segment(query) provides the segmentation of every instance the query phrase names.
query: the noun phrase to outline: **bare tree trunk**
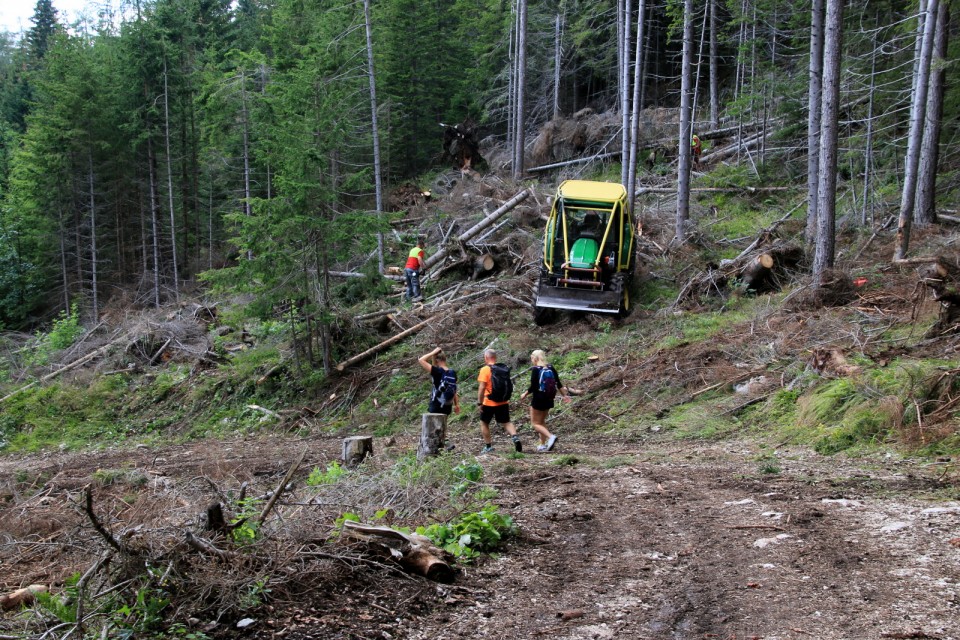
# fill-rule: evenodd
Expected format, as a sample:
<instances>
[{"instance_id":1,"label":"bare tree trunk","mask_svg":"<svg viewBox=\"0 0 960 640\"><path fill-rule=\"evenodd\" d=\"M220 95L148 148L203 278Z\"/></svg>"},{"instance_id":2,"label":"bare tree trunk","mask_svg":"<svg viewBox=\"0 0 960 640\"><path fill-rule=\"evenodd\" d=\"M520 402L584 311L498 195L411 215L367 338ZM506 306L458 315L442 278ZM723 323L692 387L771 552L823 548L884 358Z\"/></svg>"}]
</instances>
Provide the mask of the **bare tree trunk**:
<instances>
[{"instance_id":1,"label":"bare tree trunk","mask_svg":"<svg viewBox=\"0 0 960 640\"><path fill-rule=\"evenodd\" d=\"M704 54L704 47L706 39L707 21L710 14L705 9L700 31L700 38L697 50L697 61L695 67L695 74L692 105L693 115L692 130L695 130L697 122L697 106L699 103L699 91L702 65Z\"/></svg>"},{"instance_id":2,"label":"bare tree trunk","mask_svg":"<svg viewBox=\"0 0 960 640\"><path fill-rule=\"evenodd\" d=\"M148 135L147 141L149 176L149 192L151 220L153 262L153 285L154 303L156 307L160 306L159 234L158 215L159 205L157 199L156 172L156 161L152 146L152 138Z\"/></svg>"},{"instance_id":3,"label":"bare tree trunk","mask_svg":"<svg viewBox=\"0 0 960 640\"><path fill-rule=\"evenodd\" d=\"M244 213L248 218L252 216L252 201L250 160L249 127L248 110L247 103L245 71L241 71L240 78L241 95L242 117L242 147L244 171ZM251 250L247 250L247 260L253 260L253 254Z\"/></svg>"},{"instance_id":4,"label":"bare tree trunk","mask_svg":"<svg viewBox=\"0 0 960 640\"><path fill-rule=\"evenodd\" d=\"M563 17L561 13L557 13L555 19L554 48L554 87L553 98L552 119L558 118L560 113L559 104L562 54L562 37Z\"/></svg>"},{"instance_id":5,"label":"bare tree trunk","mask_svg":"<svg viewBox=\"0 0 960 640\"><path fill-rule=\"evenodd\" d=\"M815 239L818 217L818 202L819 168L820 131L824 45L824 0L812 0L811 13L811 25L809 65L808 114L808 173L807 177L808 193L808 207L805 231L805 242L810 246Z\"/></svg>"},{"instance_id":6,"label":"bare tree trunk","mask_svg":"<svg viewBox=\"0 0 960 640\"><path fill-rule=\"evenodd\" d=\"M709 0L710 24L709 62L710 88L710 115L712 127L717 128L719 120L719 77L718 68L719 62L717 28L717 0Z\"/></svg>"},{"instance_id":7,"label":"bare tree trunk","mask_svg":"<svg viewBox=\"0 0 960 640\"><path fill-rule=\"evenodd\" d=\"M680 243L684 242L687 234L687 224L689 220L690 177L691 165L692 114L691 104L692 82L691 75L693 51L693 0L684 0L684 18L682 60L679 146L678 179L677 210L675 236Z\"/></svg>"},{"instance_id":8,"label":"bare tree trunk","mask_svg":"<svg viewBox=\"0 0 960 640\"><path fill-rule=\"evenodd\" d=\"M524 168L525 134L525 91L527 16L527 0L519 0L518 5L517 64L516 93L516 134L515 151L516 161L513 167L513 178L518 181L523 174Z\"/></svg>"},{"instance_id":9,"label":"bare tree trunk","mask_svg":"<svg viewBox=\"0 0 960 640\"><path fill-rule=\"evenodd\" d=\"M93 321L96 322L99 318L98 283L98 279L97 264L98 260L97 237L96 211L95 207L94 180L93 162L92 151L88 150L88 182L89 188L90 230L91 289L92 297L92 311ZM69 314L69 306L67 310Z\"/></svg>"},{"instance_id":10,"label":"bare tree trunk","mask_svg":"<svg viewBox=\"0 0 960 640\"><path fill-rule=\"evenodd\" d=\"M174 300L179 302L179 278L177 258L177 244L172 175L172 165L170 137L169 95L168 86L168 74L165 54L163 61L164 87L165 144L167 172L168 205L169 207L170 227L171 249L172 257Z\"/></svg>"},{"instance_id":11,"label":"bare tree trunk","mask_svg":"<svg viewBox=\"0 0 960 640\"><path fill-rule=\"evenodd\" d=\"M375 197L378 221L382 223L383 201L378 114L372 36L372 26L370 14L370 0L364 0L364 9L368 73L370 93L372 134L373 138ZM384 243L383 232L378 229L377 238L378 264L378 272L382 274L385 266L384 259Z\"/></svg>"},{"instance_id":12,"label":"bare tree trunk","mask_svg":"<svg viewBox=\"0 0 960 640\"><path fill-rule=\"evenodd\" d=\"M835 220L836 200L839 98L839 88L842 47L842 24L844 0L827 0L825 13L823 81L821 107L821 127L819 168L817 233L813 266L814 285L819 287L826 271L833 267L835 255Z\"/></svg>"},{"instance_id":13,"label":"bare tree trunk","mask_svg":"<svg viewBox=\"0 0 960 640\"><path fill-rule=\"evenodd\" d=\"M70 306L69 279L67 264L67 254L64 234L66 233L65 226L63 220L63 214L62 207L58 205L58 222L60 251L61 273L64 292L64 310L69 314Z\"/></svg>"},{"instance_id":14,"label":"bare tree trunk","mask_svg":"<svg viewBox=\"0 0 960 640\"><path fill-rule=\"evenodd\" d=\"M938 0L928 0L926 9L919 63L914 84L915 88L911 107L910 128L908 136L908 147L905 162L904 181L897 233L897 244L894 254L894 260L904 259L908 249L917 188L917 179L926 110L926 104L929 88L930 65L931 61L938 9Z\"/></svg>"},{"instance_id":15,"label":"bare tree trunk","mask_svg":"<svg viewBox=\"0 0 960 640\"><path fill-rule=\"evenodd\" d=\"M942 127L943 106L945 91L946 60L949 23L949 6L946 1L939 4L933 47L925 121L920 156L916 210L917 223L923 225L935 223L937 218L935 205L937 173L939 158L939 140Z\"/></svg>"},{"instance_id":16,"label":"bare tree trunk","mask_svg":"<svg viewBox=\"0 0 960 640\"><path fill-rule=\"evenodd\" d=\"M870 221L872 226L873 220L872 198L870 190L873 159L873 124L876 81L876 62L878 46L878 37L876 31L873 40L871 59L871 69L868 106L866 122L864 162L863 207L861 217L861 224L866 225L868 221L867 216L869 206L870 212Z\"/></svg>"},{"instance_id":17,"label":"bare tree trunk","mask_svg":"<svg viewBox=\"0 0 960 640\"><path fill-rule=\"evenodd\" d=\"M629 212L633 215L636 196L636 180L639 137L639 120L641 107L640 102L641 90L640 92L643 49L645 4L645 0L639 0L637 11L637 30L634 60L634 72L631 123L630 148L629 165L627 187Z\"/></svg>"},{"instance_id":18,"label":"bare tree trunk","mask_svg":"<svg viewBox=\"0 0 960 640\"><path fill-rule=\"evenodd\" d=\"M630 136L631 131L630 124L630 67L631 17L631 0L618 0L618 21L618 31L621 35L619 79L621 122L621 184L626 185L628 181Z\"/></svg>"}]
</instances>

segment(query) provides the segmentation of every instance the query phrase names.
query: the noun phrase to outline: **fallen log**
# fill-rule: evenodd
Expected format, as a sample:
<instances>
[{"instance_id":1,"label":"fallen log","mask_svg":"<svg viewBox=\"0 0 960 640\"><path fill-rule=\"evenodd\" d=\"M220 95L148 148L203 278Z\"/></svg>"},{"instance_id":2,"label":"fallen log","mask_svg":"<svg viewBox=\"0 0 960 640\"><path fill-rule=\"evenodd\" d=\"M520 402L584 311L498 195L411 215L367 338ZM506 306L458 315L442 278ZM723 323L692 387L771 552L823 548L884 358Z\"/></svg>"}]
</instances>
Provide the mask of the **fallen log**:
<instances>
[{"instance_id":1,"label":"fallen log","mask_svg":"<svg viewBox=\"0 0 960 640\"><path fill-rule=\"evenodd\" d=\"M36 595L40 593L45 593L49 590L47 586L38 584L34 584L27 587L16 590L6 595L0 595L0 610L7 611L27 605L31 604L34 600Z\"/></svg>"},{"instance_id":2,"label":"fallen log","mask_svg":"<svg viewBox=\"0 0 960 640\"><path fill-rule=\"evenodd\" d=\"M460 245L467 242L492 224L502 216L513 209L521 202L531 195L531 189L524 189L515 195L497 209L488 215L479 222L465 231L456 238L456 242ZM425 262L425 267L429 269L448 256L450 249L445 246L433 255L428 257Z\"/></svg>"},{"instance_id":3,"label":"fallen log","mask_svg":"<svg viewBox=\"0 0 960 640\"><path fill-rule=\"evenodd\" d=\"M489 253L485 253L477 258L473 262L473 271L471 279L476 280L482 275L491 271L496 267L496 262L493 256Z\"/></svg>"},{"instance_id":4,"label":"fallen log","mask_svg":"<svg viewBox=\"0 0 960 640\"><path fill-rule=\"evenodd\" d=\"M126 340L128 340L126 335L97 349L67 365L49 374L43 376L37 380L17 389L0 399L0 404L24 391L53 379L62 374L78 367L90 361L104 353L112 347Z\"/></svg>"},{"instance_id":5,"label":"fallen log","mask_svg":"<svg viewBox=\"0 0 960 640\"><path fill-rule=\"evenodd\" d=\"M362 352L340 363L336 367L338 371L343 371L348 367L364 360L371 356L384 350L390 346L425 327L433 318L433 316L421 322Z\"/></svg>"},{"instance_id":6,"label":"fallen log","mask_svg":"<svg viewBox=\"0 0 960 640\"><path fill-rule=\"evenodd\" d=\"M432 544L427 537L417 534L407 534L388 527L367 525L346 520L343 526L353 537L366 540L376 537L399 544L381 543L390 548L402 567L412 572L438 582L449 583L453 581L454 575L452 567L440 557L443 552Z\"/></svg>"}]
</instances>

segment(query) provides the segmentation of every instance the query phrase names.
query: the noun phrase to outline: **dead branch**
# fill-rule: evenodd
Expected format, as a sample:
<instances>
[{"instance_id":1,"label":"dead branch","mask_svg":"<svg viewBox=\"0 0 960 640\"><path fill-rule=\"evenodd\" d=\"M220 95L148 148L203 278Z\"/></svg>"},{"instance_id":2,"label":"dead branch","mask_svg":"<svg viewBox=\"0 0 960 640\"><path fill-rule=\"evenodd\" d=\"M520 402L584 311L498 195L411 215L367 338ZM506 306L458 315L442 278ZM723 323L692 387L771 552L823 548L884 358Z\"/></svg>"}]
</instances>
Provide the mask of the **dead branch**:
<instances>
[{"instance_id":1,"label":"dead branch","mask_svg":"<svg viewBox=\"0 0 960 640\"><path fill-rule=\"evenodd\" d=\"M94 512L93 507L93 498L91 486L88 484L85 488L85 511L92 525L97 532L112 548L121 553L127 553L128 551L101 523Z\"/></svg>"},{"instance_id":2,"label":"dead branch","mask_svg":"<svg viewBox=\"0 0 960 640\"><path fill-rule=\"evenodd\" d=\"M262 525L268 515L274 506L277 500L284 491L293 476L304 460L307 450L304 449L295 463L289 469L281 482L263 509L258 519L258 524Z\"/></svg>"},{"instance_id":3,"label":"dead branch","mask_svg":"<svg viewBox=\"0 0 960 640\"><path fill-rule=\"evenodd\" d=\"M240 555L236 552L219 549L210 542L197 536L189 530L185 532L185 542L192 548L201 553L214 556L222 560L227 560L234 559Z\"/></svg>"},{"instance_id":4,"label":"dead branch","mask_svg":"<svg viewBox=\"0 0 960 640\"><path fill-rule=\"evenodd\" d=\"M380 343L340 363L336 367L338 371L342 371L352 365L362 361L371 356L381 351L412 334L420 330L434 319L430 317Z\"/></svg>"}]
</instances>

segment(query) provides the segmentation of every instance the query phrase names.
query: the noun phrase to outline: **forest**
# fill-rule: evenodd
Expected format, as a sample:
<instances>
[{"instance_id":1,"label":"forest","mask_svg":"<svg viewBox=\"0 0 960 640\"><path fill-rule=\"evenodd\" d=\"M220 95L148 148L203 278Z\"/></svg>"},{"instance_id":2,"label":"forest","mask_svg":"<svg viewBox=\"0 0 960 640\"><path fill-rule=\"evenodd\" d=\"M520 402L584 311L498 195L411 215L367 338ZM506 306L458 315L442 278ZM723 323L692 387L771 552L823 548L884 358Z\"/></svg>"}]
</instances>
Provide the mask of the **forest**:
<instances>
[{"instance_id":1,"label":"forest","mask_svg":"<svg viewBox=\"0 0 960 640\"><path fill-rule=\"evenodd\" d=\"M51 0L38 0L27 30L0 34L0 639L97 638L380 638L756 639L957 638L960 564L960 271L958 42L954 0L236 0L127 0L68 19ZM615 314L538 308L561 185L580 182L624 187L632 249ZM513 372L515 441L498 424L483 432L474 403L479 370L491 348ZM550 444L538 443L534 407L521 397L536 353L545 353L566 386L549 414ZM442 353L459 376L459 410L442 419L430 412L432 358ZM426 247L422 298L405 296L402 268L418 241Z\"/></svg>"}]
</instances>

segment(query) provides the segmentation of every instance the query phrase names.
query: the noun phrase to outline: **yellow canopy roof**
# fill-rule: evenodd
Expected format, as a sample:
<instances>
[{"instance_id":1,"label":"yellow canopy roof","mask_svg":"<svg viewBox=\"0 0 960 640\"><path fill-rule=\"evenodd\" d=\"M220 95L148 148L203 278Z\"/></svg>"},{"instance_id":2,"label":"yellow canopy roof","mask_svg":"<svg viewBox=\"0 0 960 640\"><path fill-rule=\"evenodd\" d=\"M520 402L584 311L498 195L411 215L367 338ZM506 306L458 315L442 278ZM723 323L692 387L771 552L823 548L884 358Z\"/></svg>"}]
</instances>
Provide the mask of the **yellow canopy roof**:
<instances>
[{"instance_id":1,"label":"yellow canopy roof","mask_svg":"<svg viewBox=\"0 0 960 640\"><path fill-rule=\"evenodd\" d=\"M579 180L567 180L560 184L558 192L560 197L572 199L614 203L626 197L626 190L623 185L616 183Z\"/></svg>"}]
</instances>

